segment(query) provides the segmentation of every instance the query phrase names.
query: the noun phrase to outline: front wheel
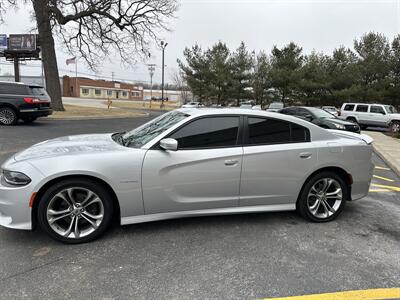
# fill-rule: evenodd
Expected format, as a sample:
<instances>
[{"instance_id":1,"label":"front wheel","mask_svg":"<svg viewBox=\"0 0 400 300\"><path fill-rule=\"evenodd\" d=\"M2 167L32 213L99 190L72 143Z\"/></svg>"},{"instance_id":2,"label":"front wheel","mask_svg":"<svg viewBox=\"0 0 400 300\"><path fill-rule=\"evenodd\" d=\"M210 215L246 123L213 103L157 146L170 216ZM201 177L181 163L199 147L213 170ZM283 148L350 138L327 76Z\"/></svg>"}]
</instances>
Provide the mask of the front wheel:
<instances>
[{"instance_id":1,"label":"front wheel","mask_svg":"<svg viewBox=\"0 0 400 300\"><path fill-rule=\"evenodd\" d=\"M392 121L390 125L390 130L392 133L396 133L400 132L400 121Z\"/></svg>"},{"instance_id":2,"label":"front wheel","mask_svg":"<svg viewBox=\"0 0 400 300\"><path fill-rule=\"evenodd\" d=\"M336 218L343 210L347 199L349 199L349 191L347 183L340 176L333 172L326 171L315 175L307 181L301 193L297 206L299 213L305 218L314 222L327 222Z\"/></svg>"},{"instance_id":3,"label":"front wheel","mask_svg":"<svg viewBox=\"0 0 400 300\"><path fill-rule=\"evenodd\" d=\"M97 183L90 180L83 179L79 180L75 179L70 179L59 182L48 189L44 194L40 201L38 208L38 222L40 226L49 236L58 241L72 244L83 243L95 240L105 232L111 223L113 212L113 206L110 194L107 190Z\"/></svg>"}]
</instances>

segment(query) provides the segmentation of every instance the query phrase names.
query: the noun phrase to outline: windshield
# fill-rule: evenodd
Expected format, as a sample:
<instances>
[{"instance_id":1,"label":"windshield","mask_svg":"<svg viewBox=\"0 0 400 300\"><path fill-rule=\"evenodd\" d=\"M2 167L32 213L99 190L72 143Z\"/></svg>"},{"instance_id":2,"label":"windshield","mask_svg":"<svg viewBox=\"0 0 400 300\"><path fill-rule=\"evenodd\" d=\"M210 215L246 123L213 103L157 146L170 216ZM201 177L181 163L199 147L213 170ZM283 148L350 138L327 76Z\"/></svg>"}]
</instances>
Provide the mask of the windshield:
<instances>
[{"instance_id":1,"label":"windshield","mask_svg":"<svg viewBox=\"0 0 400 300\"><path fill-rule=\"evenodd\" d=\"M333 107L323 107L324 110L329 111L336 112L336 109Z\"/></svg>"},{"instance_id":2,"label":"windshield","mask_svg":"<svg viewBox=\"0 0 400 300\"><path fill-rule=\"evenodd\" d=\"M271 103L269 106L270 109L282 109L284 107L283 103Z\"/></svg>"},{"instance_id":3,"label":"windshield","mask_svg":"<svg viewBox=\"0 0 400 300\"><path fill-rule=\"evenodd\" d=\"M387 112L387 113L392 114L397 113L397 111L395 107L390 105L386 105L384 106Z\"/></svg>"},{"instance_id":4,"label":"windshield","mask_svg":"<svg viewBox=\"0 0 400 300\"><path fill-rule=\"evenodd\" d=\"M168 113L164 114L149 122L133 130L126 133L118 133L113 135L113 139L117 142L124 146L134 148L139 148L141 147L182 120L188 116L188 115L177 111L173 111Z\"/></svg>"},{"instance_id":5,"label":"windshield","mask_svg":"<svg viewBox=\"0 0 400 300\"><path fill-rule=\"evenodd\" d=\"M32 95L39 96L48 96L46 91L43 87L35 86L29 86L30 92L31 90Z\"/></svg>"},{"instance_id":6,"label":"windshield","mask_svg":"<svg viewBox=\"0 0 400 300\"><path fill-rule=\"evenodd\" d=\"M329 119L336 118L335 116L328 112L322 109L316 108L306 108L317 118L324 118Z\"/></svg>"}]
</instances>

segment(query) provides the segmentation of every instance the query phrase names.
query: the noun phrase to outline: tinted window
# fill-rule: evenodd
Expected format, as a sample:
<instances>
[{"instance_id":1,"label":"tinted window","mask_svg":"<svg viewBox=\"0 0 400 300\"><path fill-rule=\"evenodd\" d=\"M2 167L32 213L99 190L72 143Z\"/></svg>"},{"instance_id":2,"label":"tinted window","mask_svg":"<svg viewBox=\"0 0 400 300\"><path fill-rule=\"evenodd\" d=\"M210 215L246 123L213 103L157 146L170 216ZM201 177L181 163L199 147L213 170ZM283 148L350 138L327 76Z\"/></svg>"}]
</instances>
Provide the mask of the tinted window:
<instances>
[{"instance_id":1,"label":"tinted window","mask_svg":"<svg viewBox=\"0 0 400 300\"><path fill-rule=\"evenodd\" d=\"M27 86L20 84L0 84L0 93L2 94L6 94L25 95L29 95L28 91Z\"/></svg>"},{"instance_id":2,"label":"tinted window","mask_svg":"<svg viewBox=\"0 0 400 300\"><path fill-rule=\"evenodd\" d=\"M345 104L344 110L347 111L353 111L355 106L356 105L351 104L347 104L346 106Z\"/></svg>"},{"instance_id":3,"label":"tinted window","mask_svg":"<svg viewBox=\"0 0 400 300\"><path fill-rule=\"evenodd\" d=\"M368 105L357 105L356 111L359 112L368 112Z\"/></svg>"},{"instance_id":4,"label":"tinted window","mask_svg":"<svg viewBox=\"0 0 400 300\"><path fill-rule=\"evenodd\" d=\"M297 115L300 116L305 117L309 115L312 115L312 113L305 109L301 108L300 107L297 111Z\"/></svg>"},{"instance_id":5,"label":"tinted window","mask_svg":"<svg viewBox=\"0 0 400 300\"><path fill-rule=\"evenodd\" d=\"M192 122L175 132L170 137L177 140L179 149L207 148L218 147L224 147L235 146L237 143L237 139L239 128L239 117L211 117L209 118L203 118Z\"/></svg>"},{"instance_id":6,"label":"tinted window","mask_svg":"<svg viewBox=\"0 0 400 300\"><path fill-rule=\"evenodd\" d=\"M46 90L42 87L30 86L29 89L32 95L39 96L47 96L47 94Z\"/></svg>"},{"instance_id":7,"label":"tinted window","mask_svg":"<svg viewBox=\"0 0 400 300\"><path fill-rule=\"evenodd\" d=\"M378 106L371 106L370 111L372 113L386 114L385 113L385 112L383 108L384 107Z\"/></svg>"},{"instance_id":8,"label":"tinted window","mask_svg":"<svg viewBox=\"0 0 400 300\"><path fill-rule=\"evenodd\" d=\"M279 112L285 114L290 115L296 115L296 108L287 108L282 110Z\"/></svg>"},{"instance_id":9,"label":"tinted window","mask_svg":"<svg viewBox=\"0 0 400 300\"><path fill-rule=\"evenodd\" d=\"M296 124L284 121L273 119L257 118L253 117L248 119L248 143L246 144L253 145L278 144L284 143L299 142L305 142L309 141L310 137L308 129Z\"/></svg>"}]
</instances>

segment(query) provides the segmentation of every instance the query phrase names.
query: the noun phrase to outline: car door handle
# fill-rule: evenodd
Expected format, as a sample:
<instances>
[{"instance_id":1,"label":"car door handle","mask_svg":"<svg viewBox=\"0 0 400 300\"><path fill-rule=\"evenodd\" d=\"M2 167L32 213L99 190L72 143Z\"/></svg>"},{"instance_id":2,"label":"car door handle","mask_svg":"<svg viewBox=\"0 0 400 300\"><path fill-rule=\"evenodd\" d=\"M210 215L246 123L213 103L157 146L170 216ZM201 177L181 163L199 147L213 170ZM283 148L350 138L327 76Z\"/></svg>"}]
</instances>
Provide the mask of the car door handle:
<instances>
[{"instance_id":1,"label":"car door handle","mask_svg":"<svg viewBox=\"0 0 400 300\"><path fill-rule=\"evenodd\" d=\"M226 166L235 166L239 163L238 160L231 159L233 160L225 160L225 162L224 162Z\"/></svg>"},{"instance_id":2,"label":"car door handle","mask_svg":"<svg viewBox=\"0 0 400 300\"><path fill-rule=\"evenodd\" d=\"M299 156L301 159L307 159L311 157L312 155L312 153L308 152L302 152L304 153L300 153Z\"/></svg>"}]
</instances>

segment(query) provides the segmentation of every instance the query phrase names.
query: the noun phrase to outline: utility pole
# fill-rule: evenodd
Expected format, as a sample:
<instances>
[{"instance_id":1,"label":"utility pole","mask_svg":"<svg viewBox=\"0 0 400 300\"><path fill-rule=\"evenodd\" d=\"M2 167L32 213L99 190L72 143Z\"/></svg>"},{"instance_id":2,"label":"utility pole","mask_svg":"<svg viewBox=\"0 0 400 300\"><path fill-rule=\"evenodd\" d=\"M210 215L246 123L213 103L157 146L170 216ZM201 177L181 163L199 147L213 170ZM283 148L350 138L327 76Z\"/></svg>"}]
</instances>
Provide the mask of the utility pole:
<instances>
[{"instance_id":1,"label":"utility pole","mask_svg":"<svg viewBox=\"0 0 400 300\"><path fill-rule=\"evenodd\" d=\"M150 101L152 100L153 84L153 75L154 77L155 69L156 65L154 64L148 64L147 67L148 65L148 69L150 76Z\"/></svg>"},{"instance_id":2,"label":"utility pole","mask_svg":"<svg viewBox=\"0 0 400 300\"><path fill-rule=\"evenodd\" d=\"M111 72L112 78L112 82L114 82L114 72Z\"/></svg>"},{"instance_id":3,"label":"utility pole","mask_svg":"<svg viewBox=\"0 0 400 300\"><path fill-rule=\"evenodd\" d=\"M16 56L15 55L14 62L14 72L15 82L20 82L20 73L19 62L19 58Z\"/></svg>"},{"instance_id":4,"label":"utility pole","mask_svg":"<svg viewBox=\"0 0 400 300\"><path fill-rule=\"evenodd\" d=\"M167 47L168 43L166 43L163 41L161 41L162 53L162 100L161 107L165 106L164 105L164 76L165 62L164 64L165 56L165 48Z\"/></svg>"}]
</instances>

